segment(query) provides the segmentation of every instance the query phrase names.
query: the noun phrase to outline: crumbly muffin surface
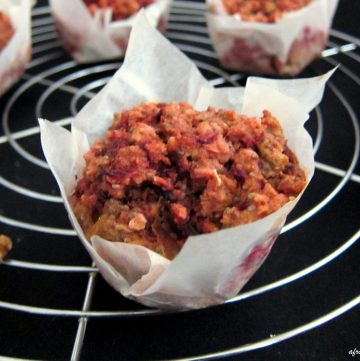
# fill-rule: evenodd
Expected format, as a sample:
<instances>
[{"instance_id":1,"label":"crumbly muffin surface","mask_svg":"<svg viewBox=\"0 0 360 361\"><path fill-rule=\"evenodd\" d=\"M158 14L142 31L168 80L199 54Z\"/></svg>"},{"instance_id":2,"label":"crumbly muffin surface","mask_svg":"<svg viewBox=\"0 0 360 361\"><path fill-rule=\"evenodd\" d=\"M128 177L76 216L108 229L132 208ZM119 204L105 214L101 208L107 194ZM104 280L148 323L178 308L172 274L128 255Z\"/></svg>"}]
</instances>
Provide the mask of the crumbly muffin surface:
<instances>
[{"instance_id":1,"label":"crumbly muffin surface","mask_svg":"<svg viewBox=\"0 0 360 361\"><path fill-rule=\"evenodd\" d=\"M229 14L236 14L240 16L242 20L246 21L255 22L273 23L280 19L285 13L301 9L309 4L312 0L223 0L224 5Z\"/></svg>"},{"instance_id":2,"label":"crumbly muffin surface","mask_svg":"<svg viewBox=\"0 0 360 361\"><path fill-rule=\"evenodd\" d=\"M91 14L94 15L97 10L101 9L112 8L112 19L113 21L125 19L138 12L142 8L153 3L155 0L83 0L87 6Z\"/></svg>"},{"instance_id":3,"label":"crumbly muffin surface","mask_svg":"<svg viewBox=\"0 0 360 361\"><path fill-rule=\"evenodd\" d=\"M298 195L305 186L306 178L294 154L287 146L280 124L270 112L264 110L262 118L250 117L211 107L204 111L196 111L188 103L145 103L115 115L112 127L108 130L106 139L97 141L85 155L86 167L71 198L72 207L87 237L98 235L108 240L143 245L170 259L176 255L188 237L196 234L213 232L224 228L253 222L270 214Z\"/></svg>"}]
</instances>

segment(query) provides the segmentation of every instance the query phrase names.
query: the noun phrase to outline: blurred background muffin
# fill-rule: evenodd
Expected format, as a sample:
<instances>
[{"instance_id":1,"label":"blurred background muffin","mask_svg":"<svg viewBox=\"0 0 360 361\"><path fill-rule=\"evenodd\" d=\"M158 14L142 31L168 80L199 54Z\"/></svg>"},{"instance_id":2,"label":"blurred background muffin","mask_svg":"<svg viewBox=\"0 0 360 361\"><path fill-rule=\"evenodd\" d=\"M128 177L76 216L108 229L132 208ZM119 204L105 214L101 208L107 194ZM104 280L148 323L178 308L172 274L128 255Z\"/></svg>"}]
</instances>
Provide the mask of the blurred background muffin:
<instances>
[{"instance_id":1,"label":"blurred background muffin","mask_svg":"<svg viewBox=\"0 0 360 361\"><path fill-rule=\"evenodd\" d=\"M208 12L207 17L209 32L221 64L228 69L252 73L274 75L296 75L313 60L318 57L325 47L334 14L339 0L207 0Z\"/></svg>"}]
</instances>

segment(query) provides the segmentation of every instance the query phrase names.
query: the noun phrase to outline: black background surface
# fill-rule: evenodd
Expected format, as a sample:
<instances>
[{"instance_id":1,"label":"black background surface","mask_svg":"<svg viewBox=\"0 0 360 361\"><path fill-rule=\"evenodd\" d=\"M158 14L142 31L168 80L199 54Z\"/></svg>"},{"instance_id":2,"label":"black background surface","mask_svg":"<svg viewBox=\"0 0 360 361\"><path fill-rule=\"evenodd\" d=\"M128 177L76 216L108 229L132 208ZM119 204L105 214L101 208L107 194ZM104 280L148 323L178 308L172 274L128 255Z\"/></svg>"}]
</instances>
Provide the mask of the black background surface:
<instances>
[{"instance_id":1,"label":"black background surface","mask_svg":"<svg viewBox=\"0 0 360 361\"><path fill-rule=\"evenodd\" d=\"M87 326L81 360L152 360L192 356L215 352L266 339L272 334L280 334L307 323L341 306L359 295L360 266L360 245L356 242L352 247L323 268L289 285L240 302L199 311L143 317L90 319ZM243 291L250 290L269 282L286 276L314 263L339 247L357 231L360 217L359 206L359 183L349 182L342 192L312 220L305 223L280 237L267 261ZM72 351L78 324L77 318L33 315L0 308L0 355L20 358L50 360L69 360ZM326 324L276 345L228 358L230 360L341 360L360 359L360 355L351 358L349 350L360 349L360 309L355 308ZM44 272L14 268L5 265L0 268L0 300L22 304L63 309L81 309L88 278L87 274ZM11 235L15 242L11 258L47 263L91 266L91 261L76 238L26 232L0 223L0 232ZM352 153L354 138L352 126L344 120L344 109L330 92L324 100L323 117L334 121L325 123L323 140L316 160L344 169L349 163ZM58 227L66 228L68 223L65 211L57 205L38 206L23 197L15 197L0 186L1 214L52 226L55 220ZM1 147L0 160L1 174L35 190L46 189L56 195L57 187L50 173L22 162L10 147ZM118 295L98 276L91 310L125 310L142 309L142 307ZM341 178L319 171L304 198L290 218L294 219L312 204L316 204L339 182ZM356 0L341 0L333 28L360 38L359 16L360 2ZM359 86L346 80L339 71L333 80L352 105L357 115L360 114ZM44 91L39 85L26 95L17 111L21 114L33 111L34 100ZM59 99L53 98L48 111L56 112L58 118L65 116ZM28 139L22 145L36 154L41 155L38 139ZM0 100L1 111L15 90L13 89ZM312 68L316 71L327 70L318 62ZM12 124L12 130L22 129L23 123ZM310 120L309 127L313 135L316 130L316 126ZM359 75L360 66L351 65L354 72ZM47 1L38 1L38 6L45 5ZM340 57L335 60L343 62L349 60ZM359 164L354 171L360 175ZM304 75L312 75L312 69Z\"/></svg>"}]
</instances>

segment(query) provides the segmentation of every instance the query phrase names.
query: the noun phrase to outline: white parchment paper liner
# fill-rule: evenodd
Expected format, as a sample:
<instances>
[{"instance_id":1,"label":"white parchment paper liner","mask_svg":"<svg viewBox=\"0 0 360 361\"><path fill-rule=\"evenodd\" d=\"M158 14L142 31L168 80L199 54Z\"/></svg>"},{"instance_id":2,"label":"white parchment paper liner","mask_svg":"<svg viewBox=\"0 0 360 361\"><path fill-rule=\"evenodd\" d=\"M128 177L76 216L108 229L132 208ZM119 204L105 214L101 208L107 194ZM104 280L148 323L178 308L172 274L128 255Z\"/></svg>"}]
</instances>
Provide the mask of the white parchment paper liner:
<instances>
[{"instance_id":1,"label":"white parchment paper liner","mask_svg":"<svg viewBox=\"0 0 360 361\"><path fill-rule=\"evenodd\" d=\"M209 32L216 52L222 65L226 68L238 71L244 71L261 74L278 75L296 75L315 58L319 56L321 51L325 48L329 32L338 2L338 0L314 0L307 6L297 11L286 13L277 23L265 23L241 21L240 16L228 15L221 0L206 0L208 9L207 20Z\"/></svg>"},{"instance_id":2,"label":"white parchment paper liner","mask_svg":"<svg viewBox=\"0 0 360 361\"><path fill-rule=\"evenodd\" d=\"M103 137L112 122L114 113L146 101L187 101L199 110L206 109L208 105L234 110L252 116L261 116L263 109L269 109L281 122L290 146L295 151L309 181L314 171L312 140L302 126L308 117L308 112L318 104L323 94L325 84L331 73L312 79L281 81L249 78L246 88L229 88L215 89L202 76L192 62L146 22L144 14L140 13L136 18L124 63L110 81L83 109L73 121L71 132L45 120L40 120L42 146L47 160L57 180L72 222L81 239L103 276L113 287L124 295L147 305L162 308L197 308L219 303L236 295L265 259L288 214L298 201L299 197L269 216L254 223L223 230L218 232L188 238L182 250L172 262L141 246L106 241L96 236L86 239L71 209L69 198L84 167L83 155L95 140ZM166 56L167 62L161 61Z\"/></svg>"},{"instance_id":3,"label":"white parchment paper liner","mask_svg":"<svg viewBox=\"0 0 360 361\"><path fill-rule=\"evenodd\" d=\"M23 73L31 57L31 14L32 0L0 0L0 11L3 11L10 19L15 32L7 45L0 53L0 96L12 86L16 82L17 82Z\"/></svg>"},{"instance_id":4,"label":"white parchment paper liner","mask_svg":"<svg viewBox=\"0 0 360 361\"><path fill-rule=\"evenodd\" d=\"M82 0L50 0L51 9L60 40L67 51L77 62L82 63L93 62L123 57L125 53L131 28L133 26L135 15L120 21L111 21L111 10L99 11L94 17L90 14L86 6ZM154 3L144 8L148 19L152 25L164 31L167 22L168 14L171 4L171 0L155 0Z\"/></svg>"}]
</instances>

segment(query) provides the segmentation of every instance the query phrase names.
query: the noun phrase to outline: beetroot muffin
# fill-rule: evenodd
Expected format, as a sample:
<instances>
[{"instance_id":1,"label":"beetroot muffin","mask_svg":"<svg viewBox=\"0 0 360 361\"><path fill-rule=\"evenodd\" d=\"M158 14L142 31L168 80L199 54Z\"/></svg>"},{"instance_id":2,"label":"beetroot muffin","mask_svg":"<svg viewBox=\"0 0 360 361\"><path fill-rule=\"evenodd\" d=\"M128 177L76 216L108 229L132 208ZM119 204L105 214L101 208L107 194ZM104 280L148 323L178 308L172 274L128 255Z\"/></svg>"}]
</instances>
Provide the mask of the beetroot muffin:
<instances>
[{"instance_id":1,"label":"beetroot muffin","mask_svg":"<svg viewBox=\"0 0 360 361\"><path fill-rule=\"evenodd\" d=\"M71 198L73 210L87 237L98 235L108 240L142 245L170 259L174 258L188 237L192 235L212 232L225 228L253 222L270 214L298 195L305 188L306 178L293 152L288 148L279 121L269 112L264 110L262 118L249 117L230 111L210 107L204 111L196 111L188 103L145 103L115 115L112 127L108 130L106 139L97 141L85 155L86 167Z\"/></svg>"}]
</instances>

